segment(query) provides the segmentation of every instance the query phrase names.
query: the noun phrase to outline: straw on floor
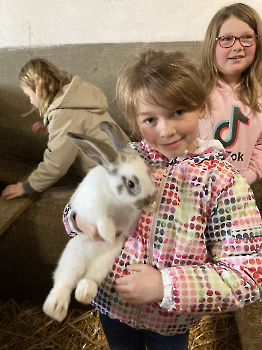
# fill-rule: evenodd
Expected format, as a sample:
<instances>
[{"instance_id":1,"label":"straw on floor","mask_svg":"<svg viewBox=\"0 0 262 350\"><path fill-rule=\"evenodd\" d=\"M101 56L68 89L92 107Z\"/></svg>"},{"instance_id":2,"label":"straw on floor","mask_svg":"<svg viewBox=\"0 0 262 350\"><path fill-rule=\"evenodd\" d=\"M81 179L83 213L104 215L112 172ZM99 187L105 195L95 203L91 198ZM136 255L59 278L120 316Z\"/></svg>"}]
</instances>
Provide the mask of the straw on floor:
<instances>
[{"instance_id":1,"label":"straw on floor","mask_svg":"<svg viewBox=\"0 0 262 350\"><path fill-rule=\"evenodd\" d=\"M91 350L109 350L105 336L100 326L99 315L95 309L87 311L79 310L70 310L66 319L61 323L52 320L43 313L41 305L36 305L26 302L18 304L14 299L7 302L0 302L0 350L51 350L55 349L68 350L78 350L82 349ZM201 319L200 323L191 330L189 345L188 349L192 350L196 349L201 350L241 350L236 323L233 314L225 314L223 315L207 315Z\"/></svg>"}]
</instances>

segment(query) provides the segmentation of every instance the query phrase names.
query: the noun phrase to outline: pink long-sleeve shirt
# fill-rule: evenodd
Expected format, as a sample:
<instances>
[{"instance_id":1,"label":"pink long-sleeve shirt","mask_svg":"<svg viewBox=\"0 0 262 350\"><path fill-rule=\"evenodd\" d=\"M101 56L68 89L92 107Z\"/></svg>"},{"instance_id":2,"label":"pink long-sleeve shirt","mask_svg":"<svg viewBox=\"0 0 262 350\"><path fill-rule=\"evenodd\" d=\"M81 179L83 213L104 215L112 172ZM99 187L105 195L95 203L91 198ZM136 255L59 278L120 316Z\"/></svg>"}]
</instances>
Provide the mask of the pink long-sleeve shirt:
<instances>
[{"instance_id":1,"label":"pink long-sleeve shirt","mask_svg":"<svg viewBox=\"0 0 262 350\"><path fill-rule=\"evenodd\" d=\"M206 117L200 121L200 138L208 140L217 139L221 142L229 155L229 159L235 167L246 179L249 184L261 179L262 175L262 113L255 112L241 102L237 97L236 91L227 84L220 80L217 87L211 96L213 107L211 114L207 113Z\"/></svg>"}]
</instances>

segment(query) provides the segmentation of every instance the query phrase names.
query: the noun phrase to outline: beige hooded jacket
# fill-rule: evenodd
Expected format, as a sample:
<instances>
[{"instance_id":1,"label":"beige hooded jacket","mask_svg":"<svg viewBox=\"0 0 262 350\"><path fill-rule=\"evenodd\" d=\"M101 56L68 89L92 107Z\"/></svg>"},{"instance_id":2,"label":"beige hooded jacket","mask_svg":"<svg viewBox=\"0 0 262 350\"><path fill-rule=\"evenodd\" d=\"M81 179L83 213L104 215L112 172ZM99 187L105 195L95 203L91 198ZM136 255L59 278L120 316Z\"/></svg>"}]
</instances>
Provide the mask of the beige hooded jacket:
<instances>
[{"instance_id":1,"label":"beige hooded jacket","mask_svg":"<svg viewBox=\"0 0 262 350\"><path fill-rule=\"evenodd\" d=\"M42 192L55 183L64 175L66 174L70 166L74 163L80 163L84 176L90 168L95 167L94 163L81 153L81 152L67 135L67 132L71 132L88 135L103 140L109 144L112 144L107 134L99 129L99 125L101 121L109 121L114 122L107 112L108 105L106 97L99 88L75 76L70 84L64 86L62 94L58 95L48 109L44 116L44 124L47 125L49 136L47 147L44 153L43 160L38 166L23 183L23 188L27 194L31 194L35 192Z\"/></svg>"}]
</instances>

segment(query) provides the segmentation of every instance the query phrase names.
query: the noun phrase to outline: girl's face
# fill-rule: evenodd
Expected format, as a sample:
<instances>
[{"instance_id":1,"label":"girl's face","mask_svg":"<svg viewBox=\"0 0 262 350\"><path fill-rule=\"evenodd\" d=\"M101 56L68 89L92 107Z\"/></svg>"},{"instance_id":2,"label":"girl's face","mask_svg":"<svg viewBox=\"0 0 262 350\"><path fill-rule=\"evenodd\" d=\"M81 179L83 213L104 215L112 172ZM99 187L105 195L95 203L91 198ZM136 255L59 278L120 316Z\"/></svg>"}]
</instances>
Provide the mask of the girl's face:
<instances>
[{"instance_id":1,"label":"girl's face","mask_svg":"<svg viewBox=\"0 0 262 350\"><path fill-rule=\"evenodd\" d=\"M199 125L199 119L202 118L205 113L205 107L203 107L193 111L187 111L179 107L175 109L167 109L156 105L154 101L152 101L148 98L144 99L142 95L142 99L139 99L137 105L137 120L140 131L147 143L153 148L168 158L174 158L182 155L186 150L194 152L196 148L195 141L198 133Z\"/></svg>"},{"instance_id":2,"label":"girl's face","mask_svg":"<svg viewBox=\"0 0 262 350\"><path fill-rule=\"evenodd\" d=\"M241 76L243 72L251 65L254 60L256 49L256 41L252 46L248 47L243 47L240 43L238 39L236 39L234 45L228 48L223 48L220 46L218 40L215 49L215 60L219 71L229 84L234 88L241 80ZM218 37L225 36L234 36L238 38L244 35L251 34L255 34L248 24L241 20L233 16L225 21L221 27L219 32Z\"/></svg>"},{"instance_id":3,"label":"girl's face","mask_svg":"<svg viewBox=\"0 0 262 350\"><path fill-rule=\"evenodd\" d=\"M23 91L30 99L31 104L32 104L36 107L38 107L37 97L36 94L30 87L21 85L21 88Z\"/></svg>"}]
</instances>

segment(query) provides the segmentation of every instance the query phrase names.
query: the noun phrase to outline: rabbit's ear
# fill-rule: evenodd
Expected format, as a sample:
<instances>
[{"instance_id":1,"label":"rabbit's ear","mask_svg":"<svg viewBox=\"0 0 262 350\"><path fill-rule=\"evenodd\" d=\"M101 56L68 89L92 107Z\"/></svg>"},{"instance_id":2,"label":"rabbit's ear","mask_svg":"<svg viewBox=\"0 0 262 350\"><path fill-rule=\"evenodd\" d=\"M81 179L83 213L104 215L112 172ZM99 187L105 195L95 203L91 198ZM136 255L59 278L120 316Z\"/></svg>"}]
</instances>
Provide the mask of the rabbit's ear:
<instances>
[{"instance_id":1,"label":"rabbit's ear","mask_svg":"<svg viewBox=\"0 0 262 350\"><path fill-rule=\"evenodd\" d=\"M118 155L114 148L103 141L89 136L85 136L78 134L73 133L69 131L67 134L81 151L89 158L95 162L107 168L108 168L110 164L117 164L118 160Z\"/></svg>"},{"instance_id":2,"label":"rabbit's ear","mask_svg":"<svg viewBox=\"0 0 262 350\"><path fill-rule=\"evenodd\" d=\"M118 152L122 152L125 150L130 148L129 145L127 137L125 137L125 136L119 127L115 124L111 122L106 121L102 121L100 124L100 128L101 130L106 132L110 138L113 145Z\"/></svg>"}]
</instances>

